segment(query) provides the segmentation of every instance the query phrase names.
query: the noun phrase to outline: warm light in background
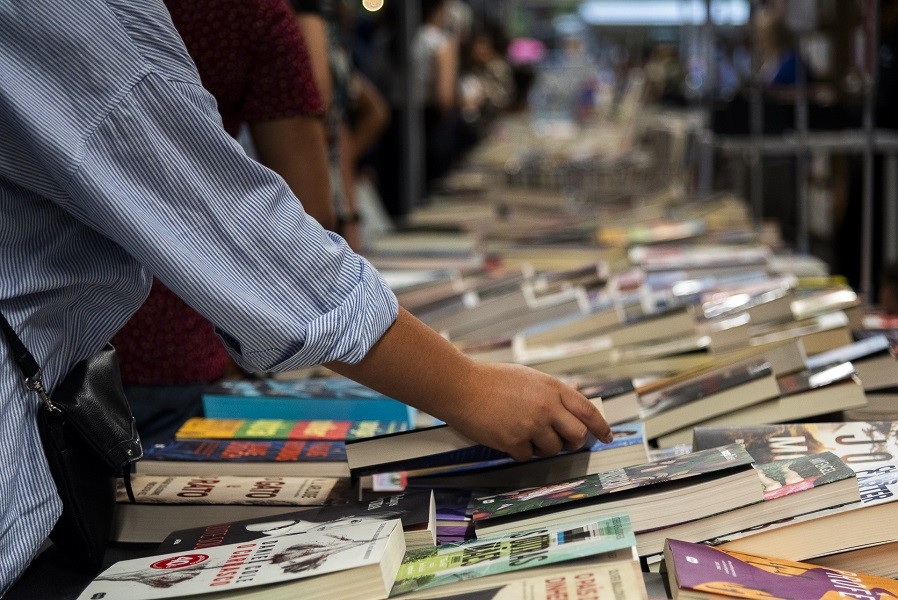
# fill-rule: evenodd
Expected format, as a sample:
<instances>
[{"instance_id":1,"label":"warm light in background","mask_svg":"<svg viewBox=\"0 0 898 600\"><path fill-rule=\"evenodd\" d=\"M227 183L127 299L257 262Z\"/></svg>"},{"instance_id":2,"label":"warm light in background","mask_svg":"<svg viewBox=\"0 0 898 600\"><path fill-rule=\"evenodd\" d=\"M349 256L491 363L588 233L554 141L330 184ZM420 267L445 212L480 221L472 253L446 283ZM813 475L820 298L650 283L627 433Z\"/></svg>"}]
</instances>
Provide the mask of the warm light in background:
<instances>
[{"instance_id":1,"label":"warm light in background","mask_svg":"<svg viewBox=\"0 0 898 600\"><path fill-rule=\"evenodd\" d=\"M362 5L367 11L374 12L380 10L384 5L384 0L362 0Z\"/></svg>"}]
</instances>

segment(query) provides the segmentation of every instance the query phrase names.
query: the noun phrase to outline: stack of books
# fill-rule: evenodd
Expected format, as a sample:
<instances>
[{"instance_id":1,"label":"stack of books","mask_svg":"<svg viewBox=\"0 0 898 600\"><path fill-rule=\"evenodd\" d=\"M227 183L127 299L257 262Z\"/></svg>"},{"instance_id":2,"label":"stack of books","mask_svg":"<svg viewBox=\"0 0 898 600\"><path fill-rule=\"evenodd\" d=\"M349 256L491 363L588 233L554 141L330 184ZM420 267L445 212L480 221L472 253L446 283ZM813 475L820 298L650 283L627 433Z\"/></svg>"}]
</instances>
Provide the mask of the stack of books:
<instances>
[{"instance_id":1,"label":"stack of books","mask_svg":"<svg viewBox=\"0 0 898 600\"><path fill-rule=\"evenodd\" d=\"M768 232L755 227L745 203L728 194L698 203L632 156L636 119L578 141L595 153L578 164L579 186L557 182L557 165L571 159L568 145L547 142L533 154L519 155L528 129L516 122L513 136L473 155L469 171L448 179L440 197L408 218L409 228L374 241L370 257L396 292L399 302L474 359L516 362L544 371L581 390L613 424L613 444L590 440L579 450L519 463L386 396L322 369L222 383L205 390L204 418L185 422L173 440L149 449L132 476L136 503L120 490L113 539L161 544L157 556L113 565L85 591L83 597L158 598L213 593L235 598L559 598L583 590L582 597L648 598L640 570L665 565L674 596L739 592L765 578L741 579L743 572L792 573L822 574L853 593L891 586L871 578L837 579L840 569L898 578L898 533L886 525L898 519L894 473L898 473L898 361L888 329L871 327L869 307L816 259L785 254ZM596 186L597 176L632 177L625 186ZM509 164L527 165L513 175L503 169ZM797 560L815 560L816 567L794 565Z\"/></svg>"}]
</instances>

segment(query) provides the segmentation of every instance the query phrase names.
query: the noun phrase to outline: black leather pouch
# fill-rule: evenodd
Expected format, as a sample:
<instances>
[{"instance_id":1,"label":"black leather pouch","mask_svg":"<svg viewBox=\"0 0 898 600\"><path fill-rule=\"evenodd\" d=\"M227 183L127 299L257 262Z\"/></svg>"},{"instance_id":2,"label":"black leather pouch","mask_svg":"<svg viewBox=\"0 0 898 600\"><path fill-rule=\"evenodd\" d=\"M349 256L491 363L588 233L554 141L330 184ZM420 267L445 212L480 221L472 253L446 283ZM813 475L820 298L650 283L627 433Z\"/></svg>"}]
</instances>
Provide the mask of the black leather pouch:
<instances>
[{"instance_id":1,"label":"black leather pouch","mask_svg":"<svg viewBox=\"0 0 898 600\"><path fill-rule=\"evenodd\" d=\"M36 392L41 400L37 419L38 431L50 470L64 509L49 537L73 566L95 573L100 569L111 530L115 500L115 476L123 476L130 497L130 464L142 457L142 449L135 422L123 392L116 355L113 347L108 345L97 354L76 364L50 395L43 387L41 369L4 317L0 314L0 326L28 387Z\"/></svg>"}]
</instances>

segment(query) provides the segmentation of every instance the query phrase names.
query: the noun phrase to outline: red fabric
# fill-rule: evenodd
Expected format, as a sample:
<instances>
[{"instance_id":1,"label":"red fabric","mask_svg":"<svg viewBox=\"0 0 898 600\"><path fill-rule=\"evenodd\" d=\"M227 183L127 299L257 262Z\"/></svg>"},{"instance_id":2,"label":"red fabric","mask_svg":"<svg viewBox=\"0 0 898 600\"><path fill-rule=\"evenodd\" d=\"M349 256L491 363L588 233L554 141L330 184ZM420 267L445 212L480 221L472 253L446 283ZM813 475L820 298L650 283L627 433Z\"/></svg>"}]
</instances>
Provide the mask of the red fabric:
<instances>
[{"instance_id":1,"label":"red fabric","mask_svg":"<svg viewBox=\"0 0 898 600\"><path fill-rule=\"evenodd\" d=\"M216 98L225 129L234 137L238 134L241 124L321 114L324 108L313 79L309 55L292 11L284 0L167 0L166 5L189 53L195 62L204 87ZM152 290L146 302L112 341L118 352L124 385L181 385L211 382L221 378L229 368L230 358L210 323L159 282L154 280Z\"/></svg>"},{"instance_id":2,"label":"red fabric","mask_svg":"<svg viewBox=\"0 0 898 600\"><path fill-rule=\"evenodd\" d=\"M203 85L216 98L225 128L231 135L236 135L242 122L265 121L307 115L322 115L324 108L313 78L309 55L294 14L284 0L165 0L172 19L198 69Z\"/></svg>"},{"instance_id":3,"label":"red fabric","mask_svg":"<svg viewBox=\"0 0 898 600\"><path fill-rule=\"evenodd\" d=\"M118 352L123 384L128 385L181 385L211 382L221 378L229 368L230 359L220 339L215 335L212 324L183 302L180 298L155 279L151 292L146 302L111 341Z\"/></svg>"}]
</instances>

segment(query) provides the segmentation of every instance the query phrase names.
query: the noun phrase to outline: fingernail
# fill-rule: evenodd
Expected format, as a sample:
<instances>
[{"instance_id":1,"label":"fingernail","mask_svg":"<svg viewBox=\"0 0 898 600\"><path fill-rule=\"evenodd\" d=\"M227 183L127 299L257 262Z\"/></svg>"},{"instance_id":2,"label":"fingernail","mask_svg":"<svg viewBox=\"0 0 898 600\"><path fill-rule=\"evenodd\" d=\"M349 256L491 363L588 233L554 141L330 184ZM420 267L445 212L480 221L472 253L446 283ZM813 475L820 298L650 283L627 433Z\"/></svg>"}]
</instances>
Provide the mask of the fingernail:
<instances>
[{"instance_id":1,"label":"fingernail","mask_svg":"<svg viewBox=\"0 0 898 600\"><path fill-rule=\"evenodd\" d=\"M606 444L608 444L612 442L614 438L613 439L613 435L610 431L606 436L602 438L602 442Z\"/></svg>"}]
</instances>

